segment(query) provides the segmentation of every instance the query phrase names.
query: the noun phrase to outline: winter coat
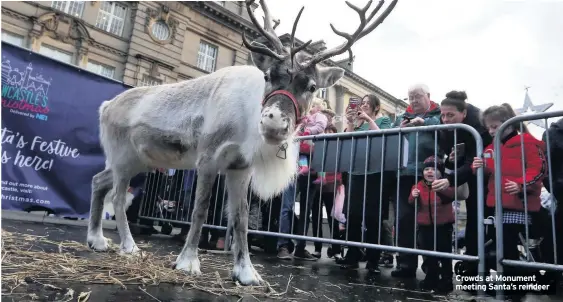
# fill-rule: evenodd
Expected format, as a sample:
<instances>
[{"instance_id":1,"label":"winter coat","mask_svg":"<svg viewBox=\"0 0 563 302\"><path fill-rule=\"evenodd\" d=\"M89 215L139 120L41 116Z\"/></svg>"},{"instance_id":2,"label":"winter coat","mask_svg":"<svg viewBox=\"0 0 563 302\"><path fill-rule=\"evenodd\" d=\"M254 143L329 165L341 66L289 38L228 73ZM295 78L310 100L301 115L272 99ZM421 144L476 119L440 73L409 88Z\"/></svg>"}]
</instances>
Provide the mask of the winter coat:
<instances>
[{"instance_id":1,"label":"winter coat","mask_svg":"<svg viewBox=\"0 0 563 302\"><path fill-rule=\"evenodd\" d=\"M520 135L515 131L501 141L501 148L502 194L502 201L503 209L517 211L524 211L524 184L526 184L526 188L528 207L528 211L533 212L538 212L541 206L541 201L540 197L542 186L542 182L548 172L545 157L545 144L528 133L524 133ZM494 146L491 144L484 149L484 169L485 173L490 174L488 185L488 192L486 200L487 206L491 207L495 207L495 195ZM511 195L505 192L504 185L509 180L515 182L521 186L521 193L515 195ZM521 139L524 144L524 156L526 168L526 173L524 178L523 176Z\"/></svg>"},{"instance_id":2,"label":"winter coat","mask_svg":"<svg viewBox=\"0 0 563 302\"><path fill-rule=\"evenodd\" d=\"M408 175L412 176L417 175L422 176L423 165L423 161L430 156L435 154L434 150L435 138L434 132L430 131L431 132L419 132L418 137L418 145L417 142L416 133L412 133L404 134L408 142L408 160L406 169L400 170L400 175ZM398 116L394 124L394 127L399 127L405 116L412 119L419 117L424 118L424 126L435 125L440 124L440 117L441 113L439 105L431 100L430 108L423 115L418 115L414 113L410 105L407 108L405 113ZM416 153L418 149L418 170L416 170Z\"/></svg>"},{"instance_id":3,"label":"winter coat","mask_svg":"<svg viewBox=\"0 0 563 302\"><path fill-rule=\"evenodd\" d=\"M454 135L455 131L451 130L440 130L438 137L439 150L449 156L455 144L465 143L465 152L464 156L458 155L456 159L457 163L457 185L459 186L464 184L470 180L476 177L472 172L472 164L473 160L476 155L476 141L472 134L467 131L461 130L457 130L457 139L454 144ZM492 138L488 131L481 122L480 117L480 110L476 107L470 104L467 104L467 114L462 123L472 127L477 130L483 142L483 146L486 146L492 143ZM455 180L455 176L454 171L456 168L455 162L447 160L445 162L446 174L445 176L449 181L453 187ZM476 186L475 188L469 188L472 190L476 190Z\"/></svg>"},{"instance_id":4,"label":"winter coat","mask_svg":"<svg viewBox=\"0 0 563 302\"><path fill-rule=\"evenodd\" d=\"M306 117L303 125L303 129L299 136L318 135L324 133L325 129L328 124L328 120L327 115L319 111L312 115ZM313 142L309 140L310 141L301 141L300 146L300 152L306 154L311 153L313 148Z\"/></svg>"},{"instance_id":5,"label":"winter coat","mask_svg":"<svg viewBox=\"0 0 563 302\"><path fill-rule=\"evenodd\" d=\"M434 193L431 188L431 185L426 184L425 180L421 180L417 184L413 186L408 200L410 204L418 203L417 223L421 225L433 225L435 220L437 225L441 225L455 222L452 205L455 195L455 189L451 187L439 192ZM419 196L415 199L412 195L412 191L417 187L420 192Z\"/></svg>"}]
</instances>

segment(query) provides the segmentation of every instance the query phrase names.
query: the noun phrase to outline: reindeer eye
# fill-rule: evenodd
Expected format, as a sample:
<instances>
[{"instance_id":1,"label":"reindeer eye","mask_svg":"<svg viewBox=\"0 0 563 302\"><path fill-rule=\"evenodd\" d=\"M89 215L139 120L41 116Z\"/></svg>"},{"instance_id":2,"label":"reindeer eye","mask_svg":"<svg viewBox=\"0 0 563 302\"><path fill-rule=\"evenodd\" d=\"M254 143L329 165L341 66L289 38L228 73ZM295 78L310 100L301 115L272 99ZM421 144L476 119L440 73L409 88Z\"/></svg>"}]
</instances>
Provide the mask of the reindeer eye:
<instances>
[{"instance_id":1,"label":"reindeer eye","mask_svg":"<svg viewBox=\"0 0 563 302\"><path fill-rule=\"evenodd\" d=\"M270 79L268 74L264 74L264 79L267 83Z\"/></svg>"},{"instance_id":2,"label":"reindeer eye","mask_svg":"<svg viewBox=\"0 0 563 302\"><path fill-rule=\"evenodd\" d=\"M309 90L310 90L311 94L312 93L316 91L316 85L312 85Z\"/></svg>"}]
</instances>

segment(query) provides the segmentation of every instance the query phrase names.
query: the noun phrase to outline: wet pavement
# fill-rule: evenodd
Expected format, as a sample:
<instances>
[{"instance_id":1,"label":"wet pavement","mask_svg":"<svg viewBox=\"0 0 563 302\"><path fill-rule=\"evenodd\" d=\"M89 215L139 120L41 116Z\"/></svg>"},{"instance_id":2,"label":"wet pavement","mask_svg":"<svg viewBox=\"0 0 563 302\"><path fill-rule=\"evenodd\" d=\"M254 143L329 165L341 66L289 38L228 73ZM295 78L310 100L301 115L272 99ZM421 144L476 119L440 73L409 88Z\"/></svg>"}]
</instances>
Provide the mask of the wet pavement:
<instances>
[{"instance_id":1,"label":"wet pavement","mask_svg":"<svg viewBox=\"0 0 563 302\"><path fill-rule=\"evenodd\" d=\"M227 296L210 293L192 288L172 285L147 286L143 288L137 285L129 286L125 289L118 285L81 283L61 283L54 280L50 284L60 287L60 290L54 290L36 283L25 284L16 288L12 293L2 283L2 301L84 301L77 298L80 292L91 292L88 301L252 301L299 301L304 300L329 301L475 301L475 297L461 292L455 292L447 296L437 295L417 290L417 280L401 280L390 277L391 269L383 268L380 276L370 276L365 269L348 271L340 269L331 259L323 258L315 262L292 260L279 260L273 255L266 255L257 250L253 250L252 260L260 274L279 293L288 292L277 297L251 296ZM47 240L58 241L67 240L81 242L85 240L86 226L67 225L39 222L27 222L2 218L2 229L9 232L30 234L38 236L47 236ZM176 254L182 249L180 243L173 241L169 236L154 235L150 236L136 236L136 241L141 244L150 243L144 249L159 255ZM119 242L117 231L105 229L105 236L110 238L115 242ZM225 283L229 282L229 266L219 273ZM212 257L223 257L231 263L232 256L218 253ZM419 270L418 281L424 277L423 273ZM202 260L202 269L205 275L205 264ZM69 290L74 292L71 300ZM91 257L86 254L80 256ZM563 301L552 299L549 301Z\"/></svg>"}]
</instances>

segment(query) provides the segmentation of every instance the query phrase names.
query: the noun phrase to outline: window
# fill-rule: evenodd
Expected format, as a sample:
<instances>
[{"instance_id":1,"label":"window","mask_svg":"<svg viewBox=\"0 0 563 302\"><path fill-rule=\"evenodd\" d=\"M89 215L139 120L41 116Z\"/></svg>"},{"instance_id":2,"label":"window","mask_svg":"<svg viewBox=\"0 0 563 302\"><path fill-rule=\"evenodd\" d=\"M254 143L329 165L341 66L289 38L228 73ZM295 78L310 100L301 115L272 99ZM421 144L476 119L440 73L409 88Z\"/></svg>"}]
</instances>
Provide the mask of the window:
<instances>
[{"instance_id":1,"label":"window","mask_svg":"<svg viewBox=\"0 0 563 302\"><path fill-rule=\"evenodd\" d=\"M318 97L324 100L327 99L327 90L326 88L323 88L319 89L318 93Z\"/></svg>"},{"instance_id":2,"label":"window","mask_svg":"<svg viewBox=\"0 0 563 302\"><path fill-rule=\"evenodd\" d=\"M105 65L91 60L89 60L87 64L87 70L101 75L109 78L113 78L115 73L115 68L110 66Z\"/></svg>"},{"instance_id":3,"label":"window","mask_svg":"<svg viewBox=\"0 0 563 302\"><path fill-rule=\"evenodd\" d=\"M70 15L81 18L83 13L85 2L86 1L53 1L51 6L55 9L62 11Z\"/></svg>"},{"instance_id":4,"label":"window","mask_svg":"<svg viewBox=\"0 0 563 302\"><path fill-rule=\"evenodd\" d=\"M139 86L153 86L160 85L162 84L162 80L154 78L150 76L146 75L145 74L139 84Z\"/></svg>"},{"instance_id":5,"label":"window","mask_svg":"<svg viewBox=\"0 0 563 302\"><path fill-rule=\"evenodd\" d=\"M170 30L168 26L164 21L160 20L161 21L158 21L152 25L152 35L157 39L161 41L166 41L170 36Z\"/></svg>"},{"instance_id":6,"label":"window","mask_svg":"<svg viewBox=\"0 0 563 302\"><path fill-rule=\"evenodd\" d=\"M39 53L49 57L53 59L61 61L70 64L72 64L72 54L63 51L53 47L43 44L42 43Z\"/></svg>"},{"instance_id":7,"label":"window","mask_svg":"<svg viewBox=\"0 0 563 302\"><path fill-rule=\"evenodd\" d=\"M122 34L125 22L124 22L126 15L126 7L115 2L109 2L103 1L101 3L101 7L97 17L96 23L96 27L104 30L120 37Z\"/></svg>"},{"instance_id":8,"label":"window","mask_svg":"<svg viewBox=\"0 0 563 302\"><path fill-rule=\"evenodd\" d=\"M198 55L197 67L203 70L210 72L214 72L216 67L217 51L217 47L201 40L199 48Z\"/></svg>"},{"instance_id":9,"label":"window","mask_svg":"<svg viewBox=\"0 0 563 302\"><path fill-rule=\"evenodd\" d=\"M18 35L14 34L4 31L2 31L2 33L1 40L18 46L23 47L24 40L23 36Z\"/></svg>"}]
</instances>

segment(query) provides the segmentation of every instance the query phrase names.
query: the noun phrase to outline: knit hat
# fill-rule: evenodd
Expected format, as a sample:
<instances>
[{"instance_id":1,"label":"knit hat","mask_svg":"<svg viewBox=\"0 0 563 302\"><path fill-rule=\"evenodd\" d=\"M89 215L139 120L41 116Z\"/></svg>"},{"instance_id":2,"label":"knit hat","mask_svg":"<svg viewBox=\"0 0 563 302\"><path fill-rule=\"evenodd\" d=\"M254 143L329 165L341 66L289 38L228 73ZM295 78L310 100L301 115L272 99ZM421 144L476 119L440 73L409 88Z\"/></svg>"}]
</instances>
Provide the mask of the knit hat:
<instances>
[{"instance_id":1,"label":"knit hat","mask_svg":"<svg viewBox=\"0 0 563 302\"><path fill-rule=\"evenodd\" d=\"M444 175L444 164L442 160L438 158L436 162L436 158L433 156L429 156L424 162L424 168L430 167L434 168L435 166L439 172L440 171L441 174Z\"/></svg>"}]
</instances>

